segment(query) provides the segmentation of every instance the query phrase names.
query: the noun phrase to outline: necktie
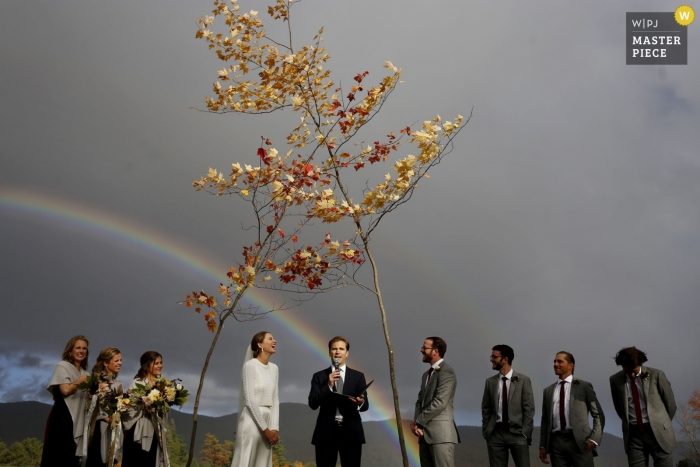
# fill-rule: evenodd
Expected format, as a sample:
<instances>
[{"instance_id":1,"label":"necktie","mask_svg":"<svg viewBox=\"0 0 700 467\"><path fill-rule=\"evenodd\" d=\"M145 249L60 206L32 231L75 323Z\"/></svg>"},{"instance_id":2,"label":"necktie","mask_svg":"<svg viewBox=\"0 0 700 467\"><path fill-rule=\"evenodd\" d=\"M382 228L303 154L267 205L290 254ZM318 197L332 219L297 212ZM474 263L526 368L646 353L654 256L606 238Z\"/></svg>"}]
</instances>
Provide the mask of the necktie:
<instances>
[{"instance_id":1,"label":"necktie","mask_svg":"<svg viewBox=\"0 0 700 467\"><path fill-rule=\"evenodd\" d=\"M432 366L428 371L428 376L426 382L426 387L434 371L434 369Z\"/></svg>"},{"instance_id":2,"label":"necktie","mask_svg":"<svg viewBox=\"0 0 700 467\"><path fill-rule=\"evenodd\" d=\"M339 370L341 374L341 378L340 378L335 382L334 391L335 392L342 394L343 392L343 388L342 369L339 369ZM339 410L339 406L337 406L336 411L336 419L342 421L342 415L341 415Z\"/></svg>"},{"instance_id":3,"label":"necktie","mask_svg":"<svg viewBox=\"0 0 700 467\"><path fill-rule=\"evenodd\" d=\"M559 413L560 421L560 430L563 431L566 429L566 423L565 400L565 387L566 381L562 381L560 384Z\"/></svg>"},{"instance_id":4,"label":"necktie","mask_svg":"<svg viewBox=\"0 0 700 467\"><path fill-rule=\"evenodd\" d=\"M509 421L508 418L508 403L507 386L506 381L507 383L507 379L504 375L502 378L503 383L502 388L502 423L507 426Z\"/></svg>"},{"instance_id":5,"label":"necktie","mask_svg":"<svg viewBox=\"0 0 700 467\"><path fill-rule=\"evenodd\" d=\"M638 430L643 433L644 427L641 408L640 402L639 393L636 383L636 375L630 376L630 383L633 399Z\"/></svg>"},{"instance_id":6,"label":"necktie","mask_svg":"<svg viewBox=\"0 0 700 467\"><path fill-rule=\"evenodd\" d=\"M343 385L342 370L339 370L341 374L341 377L336 381L335 386L336 389L338 393L342 394L343 392Z\"/></svg>"}]
</instances>

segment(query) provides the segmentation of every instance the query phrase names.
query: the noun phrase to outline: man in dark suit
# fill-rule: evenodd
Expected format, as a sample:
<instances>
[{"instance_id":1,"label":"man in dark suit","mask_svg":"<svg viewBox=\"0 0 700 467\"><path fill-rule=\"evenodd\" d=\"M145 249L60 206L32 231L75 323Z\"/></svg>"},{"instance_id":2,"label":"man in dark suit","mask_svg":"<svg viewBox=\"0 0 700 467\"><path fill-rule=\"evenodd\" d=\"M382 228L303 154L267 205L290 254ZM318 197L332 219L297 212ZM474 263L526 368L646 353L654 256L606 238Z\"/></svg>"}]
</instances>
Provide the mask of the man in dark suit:
<instances>
[{"instance_id":1,"label":"man in dark suit","mask_svg":"<svg viewBox=\"0 0 700 467\"><path fill-rule=\"evenodd\" d=\"M308 398L308 405L314 410L320 407L312 440L315 450L317 467L335 467L339 455L342 467L360 467L361 463L362 445L365 441L360 412L368 410L369 402L365 395L359 393L367 386L364 374L346 366L346 359L349 355L349 342L343 336L335 336L329 343L329 350L332 366L313 374L311 388ZM356 397L346 397L339 394L351 395Z\"/></svg>"},{"instance_id":2,"label":"man in dark suit","mask_svg":"<svg viewBox=\"0 0 700 467\"><path fill-rule=\"evenodd\" d=\"M548 465L547 456L549 454L553 467L594 467L593 457L597 455L595 449L600 444L605 423L604 414L590 383L573 377L575 360L572 354L563 351L556 354L554 361L554 370L558 378L557 382L545 388L543 399L540 441L540 460ZM593 420L593 428L589 424L588 417L589 413Z\"/></svg>"},{"instance_id":3,"label":"man in dark suit","mask_svg":"<svg viewBox=\"0 0 700 467\"><path fill-rule=\"evenodd\" d=\"M497 345L492 348L490 359L492 366L498 373L486 380L484 394L482 400L482 433L487 442L490 467L507 467L509 451L512 456L516 467L530 467L528 447L531 443L535 410L534 397L530 378L513 370L511 365L514 359L514 351L509 345Z\"/></svg>"},{"instance_id":4,"label":"man in dark suit","mask_svg":"<svg viewBox=\"0 0 700 467\"><path fill-rule=\"evenodd\" d=\"M422 375L420 391L415 406L414 419L411 423L411 429L414 435L419 438L419 451L421 467L454 467L454 450L455 444L461 441L454 421L453 410L453 404L457 383L455 372L450 365L443 360L446 350L446 342L439 337L427 337L421 347L422 361L429 364L431 368Z\"/></svg>"},{"instance_id":5,"label":"man in dark suit","mask_svg":"<svg viewBox=\"0 0 700 467\"><path fill-rule=\"evenodd\" d=\"M615 409L622 422L624 445L630 467L648 466L650 454L653 459L655 467L670 467L674 466L672 453L677 445L672 423L676 410L675 398L670 384L663 371L642 365L647 361L646 353L634 347L620 349L615 358L615 363L623 369L610 377L611 392Z\"/></svg>"}]
</instances>

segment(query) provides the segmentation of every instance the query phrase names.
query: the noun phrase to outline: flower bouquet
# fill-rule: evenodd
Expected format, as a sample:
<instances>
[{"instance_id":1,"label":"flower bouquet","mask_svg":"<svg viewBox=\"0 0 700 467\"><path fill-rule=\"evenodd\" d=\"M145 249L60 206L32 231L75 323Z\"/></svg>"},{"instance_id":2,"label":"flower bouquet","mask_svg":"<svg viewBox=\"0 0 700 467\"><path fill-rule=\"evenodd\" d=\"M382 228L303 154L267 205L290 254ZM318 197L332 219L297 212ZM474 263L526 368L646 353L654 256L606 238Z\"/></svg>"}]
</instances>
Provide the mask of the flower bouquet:
<instances>
[{"instance_id":1,"label":"flower bouquet","mask_svg":"<svg viewBox=\"0 0 700 467\"><path fill-rule=\"evenodd\" d=\"M81 466L85 466L87 455L87 450L92 441L100 412L112 428L112 437L108 454L109 461L106 465L111 465L115 455L121 431L121 413L125 412L129 406L129 398L124 396L122 386L113 387L113 380L103 374L97 373L87 377L87 381L79 386L78 389L88 391L90 400L86 406L88 422L85 426L84 436L87 441L83 446Z\"/></svg>"},{"instance_id":2,"label":"flower bouquet","mask_svg":"<svg viewBox=\"0 0 700 467\"><path fill-rule=\"evenodd\" d=\"M187 402L188 392L180 382L182 380L176 379L170 380L166 378L160 377L155 380L154 385L146 384L136 384L134 389L130 391L128 404L140 409L147 413L153 413L162 417L169 412L171 406L175 405L180 406Z\"/></svg>"}]
</instances>

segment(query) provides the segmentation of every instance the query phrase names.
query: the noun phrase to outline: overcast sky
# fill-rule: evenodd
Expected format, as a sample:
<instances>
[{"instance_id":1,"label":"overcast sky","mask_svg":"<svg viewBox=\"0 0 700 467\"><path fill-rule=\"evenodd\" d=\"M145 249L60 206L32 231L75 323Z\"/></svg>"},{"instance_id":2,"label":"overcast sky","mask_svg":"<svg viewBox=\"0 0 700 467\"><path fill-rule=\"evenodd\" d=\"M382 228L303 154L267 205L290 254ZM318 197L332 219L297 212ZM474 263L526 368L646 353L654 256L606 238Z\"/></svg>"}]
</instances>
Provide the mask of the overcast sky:
<instances>
[{"instance_id":1,"label":"overcast sky","mask_svg":"<svg viewBox=\"0 0 700 467\"><path fill-rule=\"evenodd\" d=\"M356 73L370 70L369 83L381 79L385 59L403 69L403 80L366 137L370 139L435 116L474 115L449 157L421 185L410 203L387 217L373 237L394 345L402 409L410 415L424 370L418 350L425 336L440 335L449 343L446 357L459 375L455 403L459 424L479 424L484 380L493 374L488 359L493 344L508 343L515 349L514 369L532 377L540 415L541 390L555 380L551 362L557 350L571 351L577 358L576 376L592 382L608 417L607 432L621 433L609 395L608 377L617 371L612 358L619 348L634 345L648 352L650 366L665 370L680 404L700 385L697 374L700 285L700 31L698 24L689 25L687 66L625 66L625 13L629 11L673 11L680 3L655 1L577 2L352 1L304 0L292 9L295 45L307 43L322 25L334 81L348 83ZM77 333L90 338L91 364L101 348L114 345L123 351L122 381L130 381L142 352L152 349L163 353L166 376L182 377L193 392L211 337L201 317L176 303L193 289L213 289L250 239L240 226L245 204L194 192L190 183L214 166L225 171L233 161L255 164L259 136L282 135L298 122L291 111L272 116L211 115L189 108L202 106L221 65L195 36L197 18L211 11L209 1L0 1L0 125L0 402L49 399L45 387L67 340ZM204 413L220 415L236 411L241 359L252 334L266 328L277 338L282 402L306 402L311 375L328 363L317 350L332 336L343 333L352 343L348 363L377 381L370 391L380 409L390 397L387 359L376 302L360 289L345 289L253 323L228 322L212 363L202 405ZM290 299L258 293L250 298L264 306ZM243 10L256 9L265 21L263 2L241 1ZM381 410L371 411L368 418L384 418Z\"/></svg>"}]
</instances>

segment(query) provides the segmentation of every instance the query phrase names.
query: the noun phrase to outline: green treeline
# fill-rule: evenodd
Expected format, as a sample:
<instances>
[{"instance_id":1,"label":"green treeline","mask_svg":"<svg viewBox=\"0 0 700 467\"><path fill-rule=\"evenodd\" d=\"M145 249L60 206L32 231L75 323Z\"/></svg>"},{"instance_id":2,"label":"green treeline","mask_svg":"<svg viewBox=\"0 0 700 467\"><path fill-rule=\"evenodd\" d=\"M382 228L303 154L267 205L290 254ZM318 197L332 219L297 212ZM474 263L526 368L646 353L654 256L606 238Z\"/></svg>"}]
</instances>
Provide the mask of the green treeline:
<instances>
[{"instance_id":1,"label":"green treeline","mask_svg":"<svg viewBox=\"0 0 700 467\"><path fill-rule=\"evenodd\" d=\"M32 467L40 465L42 453L43 443L35 438L28 438L8 446L0 440L0 466L15 466ZM226 440L222 443L212 434L208 433L198 459L193 459L192 467L230 467L233 456L234 442ZM174 420L170 420L167 430L166 441L171 467L185 467L187 459L188 449L181 435L177 433ZM273 467L316 467L315 463L311 462L305 464L297 461L293 462L286 459L284 446L281 441L273 447Z\"/></svg>"}]
</instances>

